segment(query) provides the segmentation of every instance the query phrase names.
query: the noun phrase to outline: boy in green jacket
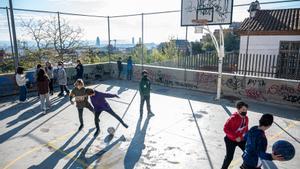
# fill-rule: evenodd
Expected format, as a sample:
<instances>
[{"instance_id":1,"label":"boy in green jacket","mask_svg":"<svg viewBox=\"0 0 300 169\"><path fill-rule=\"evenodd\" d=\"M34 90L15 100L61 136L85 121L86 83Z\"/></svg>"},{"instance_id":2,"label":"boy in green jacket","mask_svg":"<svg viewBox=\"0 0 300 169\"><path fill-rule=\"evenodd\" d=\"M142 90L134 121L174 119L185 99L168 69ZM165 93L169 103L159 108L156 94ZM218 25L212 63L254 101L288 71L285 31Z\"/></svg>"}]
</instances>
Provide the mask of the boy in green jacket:
<instances>
[{"instance_id":1,"label":"boy in green jacket","mask_svg":"<svg viewBox=\"0 0 300 169\"><path fill-rule=\"evenodd\" d=\"M140 116L144 115L143 114L143 109L145 100L147 104L147 108L148 114L149 116L153 116L155 115L151 112L150 103L150 97L151 83L147 76L148 76L148 72L145 70L143 70L142 74L142 78L139 85L139 89L141 98L140 109Z\"/></svg>"}]
</instances>

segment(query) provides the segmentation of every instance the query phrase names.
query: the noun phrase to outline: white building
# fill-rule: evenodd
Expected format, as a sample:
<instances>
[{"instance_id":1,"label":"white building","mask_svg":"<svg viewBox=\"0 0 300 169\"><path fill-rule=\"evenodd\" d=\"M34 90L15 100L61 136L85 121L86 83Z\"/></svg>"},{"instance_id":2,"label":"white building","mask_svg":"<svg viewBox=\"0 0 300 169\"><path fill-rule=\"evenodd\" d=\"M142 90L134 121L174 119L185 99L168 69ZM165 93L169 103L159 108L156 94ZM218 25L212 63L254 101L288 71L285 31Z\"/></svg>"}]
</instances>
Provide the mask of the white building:
<instances>
[{"instance_id":1,"label":"white building","mask_svg":"<svg viewBox=\"0 0 300 169\"><path fill-rule=\"evenodd\" d=\"M291 75L300 76L300 8L293 9L260 10L256 10L252 18L246 18L241 25L239 30L240 38L240 45L239 70L244 70L245 68L249 71L245 74L252 75L289 78L285 75ZM248 51L248 56L246 57L247 49Z\"/></svg>"}]
</instances>

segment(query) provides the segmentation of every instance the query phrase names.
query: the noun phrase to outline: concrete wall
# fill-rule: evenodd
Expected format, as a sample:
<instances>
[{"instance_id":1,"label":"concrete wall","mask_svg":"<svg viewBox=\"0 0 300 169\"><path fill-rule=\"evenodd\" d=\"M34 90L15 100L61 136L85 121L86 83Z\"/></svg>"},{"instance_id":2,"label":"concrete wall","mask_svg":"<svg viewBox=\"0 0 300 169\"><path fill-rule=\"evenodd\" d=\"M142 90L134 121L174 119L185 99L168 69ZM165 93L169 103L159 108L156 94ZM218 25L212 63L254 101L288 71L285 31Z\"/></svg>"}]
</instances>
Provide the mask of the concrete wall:
<instances>
[{"instance_id":1,"label":"concrete wall","mask_svg":"<svg viewBox=\"0 0 300 169\"><path fill-rule=\"evenodd\" d=\"M108 79L110 76L110 70L109 65L105 63L106 64L85 65L84 66L84 80L86 84L92 83L93 81L97 80L101 80ZM16 83L15 78L15 74L11 73L13 74L4 74L0 75L0 97L2 96L6 96L15 94L19 93L19 89ZM34 73L33 71L29 71L27 72L26 73L26 77L30 80L27 84L29 91L35 91L36 89L35 83L36 84ZM70 84L74 83L76 75L76 71L74 67L68 67L70 68L66 68L66 70L68 77L68 84Z\"/></svg>"},{"instance_id":2,"label":"concrete wall","mask_svg":"<svg viewBox=\"0 0 300 169\"><path fill-rule=\"evenodd\" d=\"M222 83L222 96L232 96L236 98L242 98L254 100L262 102L268 102L275 103L300 107L300 81L292 80L288 80L269 78L263 78L247 76L245 80L243 76L236 75L230 74L223 74ZM212 72L189 70L184 71L184 69L171 68L155 66L148 66L144 65L144 69L146 69L149 73L149 77L153 83L167 86L172 87L176 87L185 88L202 91L216 93L217 85L217 73ZM134 76L132 80L139 81L141 77L141 65L135 65L133 74ZM116 64L112 64L112 77L117 77L117 68ZM124 64L124 68L122 74L122 78L126 78L126 67Z\"/></svg>"}]
</instances>

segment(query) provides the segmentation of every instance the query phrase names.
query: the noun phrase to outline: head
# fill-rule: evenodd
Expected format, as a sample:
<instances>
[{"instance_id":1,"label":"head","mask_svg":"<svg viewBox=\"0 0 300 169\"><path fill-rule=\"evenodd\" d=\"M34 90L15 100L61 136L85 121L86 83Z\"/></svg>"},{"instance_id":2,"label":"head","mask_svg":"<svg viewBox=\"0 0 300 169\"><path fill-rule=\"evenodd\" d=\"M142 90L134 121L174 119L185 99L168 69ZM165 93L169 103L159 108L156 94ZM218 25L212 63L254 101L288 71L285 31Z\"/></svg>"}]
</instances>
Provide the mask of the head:
<instances>
[{"instance_id":1,"label":"head","mask_svg":"<svg viewBox=\"0 0 300 169\"><path fill-rule=\"evenodd\" d=\"M24 68L19 66L17 69L17 74L24 74Z\"/></svg>"},{"instance_id":2,"label":"head","mask_svg":"<svg viewBox=\"0 0 300 169\"><path fill-rule=\"evenodd\" d=\"M37 74L37 80L39 81L43 81L46 77L47 76L45 70L41 68L40 68Z\"/></svg>"},{"instance_id":3,"label":"head","mask_svg":"<svg viewBox=\"0 0 300 169\"><path fill-rule=\"evenodd\" d=\"M248 106L249 105L241 101L237 103L236 106L238 113L242 116L246 116L247 114Z\"/></svg>"},{"instance_id":4,"label":"head","mask_svg":"<svg viewBox=\"0 0 300 169\"><path fill-rule=\"evenodd\" d=\"M52 66L50 62L48 61L45 63L46 67L51 67Z\"/></svg>"},{"instance_id":5,"label":"head","mask_svg":"<svg viewBox=\"0 0 300 169\"><path fill-rule=\"evenodd\" d=\"M120 57L118 59L120 62L122 58Z\"/></svg>"},{"instance_id":6,"label":"head","mask_svg":"<svg viewBox=\"0 0 300 169\"><path fill-rule=\"evenodd\" d=\"M130 57L129 55L129 59L132 59L131 55Z\"/></svg>"},{"instance_id":7,"label":"head","mask_svg":"<svg viewBox=\"0 0 300 169\"><path fill-rule=\"evenodd\" d=\"M61 62L58 62L58 68L63 68L63 62L59 61Z\"/></svg>"},{"instance_id":8,"label":"head","mask_svg":"<svg viewBox=\"0 0 300 169\"><path fill-rule=\"evenodd\" d=\"M79 89L83 88L84 87L84 83L82 79L77 79L75 83L74 84L75 87Z\"/></svg>"},{"instance_id":9,"label":"head","mask_svg":"<svg viewBox=\"0 0 300 169\"><path fill-rule=\"evenodd\" d=\"M41 64L38 64L36 68L39 69L42 67Z\"/></svg>"},{"instance_id":10,"label":"head","mask_svg":"<svg viewBox=\"0 0 300 169\"><path fill-rule=\"evenodd\" d=\"M272 124L274 119L273 120L273 115L269 114L266 114L262 115L262 116L259 121L259 127L263 130L265 131L266 130L270 128Z\"/></svg>"},{"instance_id":11,"label":"head","mask_svg":"<svg viewBox=\"0 0 300 169\"><path fill-rule=\"evenodd\" d=\"M95 94L94 90L89 88L86 89L86 94L89 96L94 96Z\"/></svg>"},{"instance_id":12,"label":"head","mask_svg":"<svg viewBox=\"0 0 300 169\"><path fill-rule=\"evenodd\" d=\"M148 74L147 70L143 70L142 73L142 77L146 77L145 78L149 75Z\"/></svg>"},{"instance_id":13,"label":"head","mask_svg":"<svg viewBox=\"0 0 300 169\"><path fill-rule=\"evenodd\" d=\"M79 60L77 60L77 64L81 64L81 61Z\"/></svg>"}]
</instances>

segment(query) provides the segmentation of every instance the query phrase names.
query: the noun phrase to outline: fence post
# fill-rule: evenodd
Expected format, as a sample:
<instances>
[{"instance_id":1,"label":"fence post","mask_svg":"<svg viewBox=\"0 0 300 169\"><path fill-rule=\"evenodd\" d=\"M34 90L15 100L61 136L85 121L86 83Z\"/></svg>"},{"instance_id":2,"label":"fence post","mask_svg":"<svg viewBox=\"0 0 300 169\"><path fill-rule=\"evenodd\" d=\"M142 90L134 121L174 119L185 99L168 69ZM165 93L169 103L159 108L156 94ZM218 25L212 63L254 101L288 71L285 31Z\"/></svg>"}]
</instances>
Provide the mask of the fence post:
<instances>
[{"instance_id":1,"label":"fence post","mask_svg":"<svg viewBox=\"0 0 300 169\"><path fill-rule=\"evenodd\" d=\"M108 28L108 50L109 64L111 61L111 56L110 51L111 45L110 44L111 40L110 37L111 39L110 34L110 18L111 17L107 16Z\"/></svg>"},{"instance_id":2,"label":"fence post","mask_svg":"<svg viewBox=\"0 0 300 169\"><path fill-rule=\"evenodd\" d=\"M58 22L59 36L60 46L60 50L59 55L61 55L61 61L63 61L63 53L62 44L61 31L60 16L60 12L57 12L58 18Z\"/></svg>"},{"instance_id":3,"label":"fence post","mask_svg":"<svg viewBox=\"0 0 300 169\"><path fill-rule=\"evenodd\" d=\"M10 15L11 25L12 34L14 47L14 58L15 68L17 68L19 64L18 51L17 40L15 26L15 22L14 18L13 7L12 0L9 0Z\"/></svg>"},{"instance_id":4,"label":"fence post","mask_svg":"<svg viewBox=\"0 0 300 169\"><path fill-rule=\"evenodd\" d=\"M184 81L186 84L186 69L187 55L185 55L184 59L185 57L184 62ZM185 38L187 42L188 39L188 26L186 26L186 33ZM191 51L189 50L189 46L188 45L190 44L186 43L187 47L187 51L189 52L185 52L187 53L185 54L190 53L191 56Z\"/></svg>"},{"instance_id":5,"label":"fence post","mask_svg":"<svg viewBox=\"0 0 300 169\"><path fill-rule=\"evenodd\" d=\"M142 26L141 24L142 28L141 26L142 30L142 43L141 41L142 49L142 71L144 68L144 14L143 13L141 14L142 18Z\"/></svg>"},{"instance_id":6,"label":"fence post","mask_svg":"<svg viewBox=\"0 0 300 169\"><path fill-rule=\"evenodd\" d=\"M12 55L14 58L14 52L12 39L11 30L9 18L10 18L9 15L8 7L6 7L7 18L9 33L11 48ZM15 72L17 67L16 63L15 62Z\"/></svg>"}]
</instances>

